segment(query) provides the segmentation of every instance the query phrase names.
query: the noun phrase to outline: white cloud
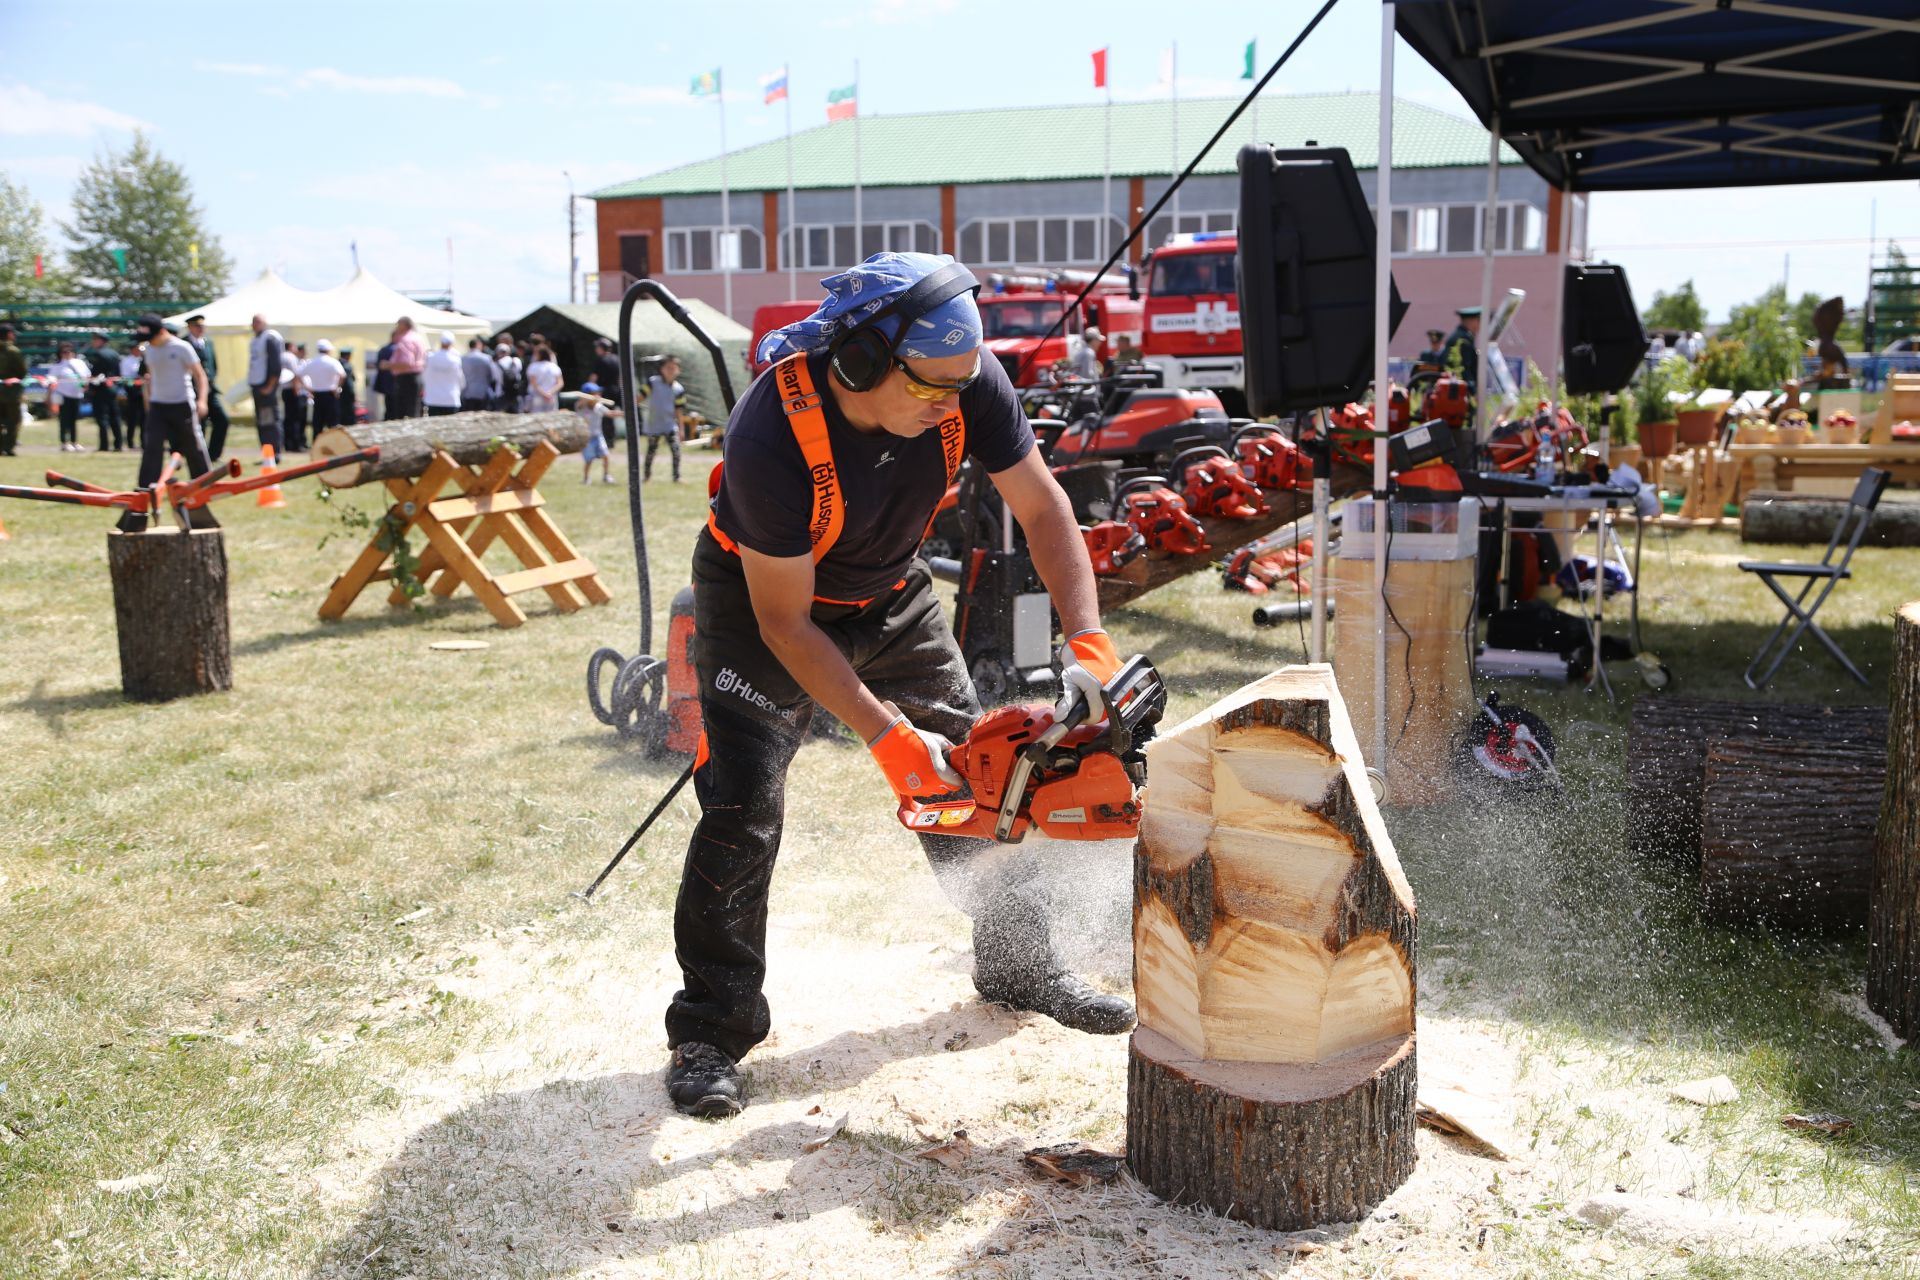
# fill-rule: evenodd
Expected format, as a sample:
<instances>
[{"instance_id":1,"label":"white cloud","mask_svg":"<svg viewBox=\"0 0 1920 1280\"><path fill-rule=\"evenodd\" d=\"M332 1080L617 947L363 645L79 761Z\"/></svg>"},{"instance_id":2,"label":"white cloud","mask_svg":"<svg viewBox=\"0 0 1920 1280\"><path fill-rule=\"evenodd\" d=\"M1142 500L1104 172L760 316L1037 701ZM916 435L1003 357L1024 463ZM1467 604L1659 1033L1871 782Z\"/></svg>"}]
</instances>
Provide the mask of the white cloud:
<instances>
[{"instance_id":1,"label":"white cloud","mask_svg":"<svg viewBox=\"0 0 1920 1280\"><path fill-rule=\"evenodd\" d=\"M877 25L897 25L911 22L920 23L934 17L951 13L957 8L957 0L875 0L867 13L867 22Z\"/></svg>"},{"instance_id":2,"label":"white cloud","mask_svg":"<svg viewBox=\"0 0 1920 1280\"><path fill-rule=\"evenodd\" d=\"M603 82L598 96L600 100L614 106L680 105L694 100L686 84L671 86L637 85L614 82Z\"/></svg>"},{"instance_id":3,"label":"white cloud","mask_svg":"<svg viewBox=\"0 0 1920 1280\"><path fill-rule=\"evenodd\" d=\"M390 77L371 77L349 74L330 67L319 67L300 72L294 79L293 84L298 88L323 87L348 92L394 95L409 95L448 98L466 98L468 92L458 83L441 78L404 76Z\"/></svg>"},{"instance_id":4,"label":"white cloud","mask_svg":"<svg viewBox=\"0 0 1920 1280\"><path fill-rule=\"evenodd\" d=\"M155 127L144 120L95 103L51 98L38 90L22 85L0 85L0 136L31 137L89 137L102 130L151 130Z\"/></svg>"}]
</instances>

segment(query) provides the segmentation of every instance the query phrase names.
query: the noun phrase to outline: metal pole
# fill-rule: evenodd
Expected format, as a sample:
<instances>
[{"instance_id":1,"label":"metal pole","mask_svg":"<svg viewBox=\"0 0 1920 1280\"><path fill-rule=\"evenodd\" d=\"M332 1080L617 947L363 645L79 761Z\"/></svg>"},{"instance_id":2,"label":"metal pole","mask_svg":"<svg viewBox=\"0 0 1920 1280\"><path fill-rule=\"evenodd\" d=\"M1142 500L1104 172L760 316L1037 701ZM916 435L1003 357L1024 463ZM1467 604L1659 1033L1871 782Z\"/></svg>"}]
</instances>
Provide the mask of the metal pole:
<instances>
[{"instance_id":1,"label":"metal pole","mask_svg":"<svg viewBox=\"0 0 1920 1280\"><path fill-rule=\"evenodd\" d=\"M1111 121L1112 99L1109 70L1103 77L1107 82L1104 119L1103 158L1103 200L1100 224L1100 253L1103 262L1110 256L1111 222Z\"/></svg>"},{"instance_id":2,"label":"metal pole","mask_svg":"<svg viewBox=\"0 0 1920 1280\"><path fill-rule=\"evenodd\" d=\"M1178 128L1177 63L1177 40L1170 45L1169 72L1169 82L1171 106L1171 157L1170 182L1177 180L1182 168L1179 157ZM1179 231L1180 204L1180 192L1175 188L1172 209L1172 228L1175 233Z\"/></svg>"},{"instance_id":3,"label":"metal pole","mask_svg":"<svg viewBox=\"0 0 1920 1280\"><path fill-rule=\"evenodd\" d=\"M723 279L723 310L729 319L733 318L732 260L733 238L730 217L730 193L728 184L725 104L723 75L716 71L716 98L720 119L720 139L721 145L720 168L722 211L722 242L720 250Z\"/></svg>"},{"instance_id":4,"label":"metal pole","mask_svg":"<svg viewBox=\"0 0 1920 1280\"><path fill-rule=\"evenodd\" d=\"M1327 582L1330 489L1330 451L1322 450L1329 465L1315 465L1312 487L1313 546L1311 556L1310 605L1310 638L1309 661L1322 664L1326 658ZM1323 441L1327 435L1326 413L1321 409L1315 411L1317 436Z\"/></svg>"},{"instance_id":5,"label":"metal pole","mask_svg":"<svg viewBox=\"0 0 1920 1280\"><path fill-rule=\"evenodd\" d=\"M853 262L839 265L844 266L855 265L865 260L861 178L860 135L861 131L859 93L859 64L857 58L854 63L855 78L854 85L854 142L853 146L854 166L854 228L855 232Z\"/></svg>"},{"instance_id":6,"label":"metal pole","mask_svg":"<svg viewBox=\"0 0 1920 1280\"><path fill-rule=\"evenodd\" d=\"M1482 222L1483 256L1482 288L1480 297L1481 317L1481 338L1477 346L1478 359L1475 434L1476 443L1484 444L1490 431L1491 356L1490 327L1492 320L1496 214L1498 202L1500 129L1498 112L1491 116L1486 202ZM1509 225L1510 240L1513 228Z\"/></svg>"},{"instance_id":7,"label":"metal pole","mask_svg":"<svg viewBox=\"0 0 1920 1280\"><path fill-rule=\"evenodd\" d=\"M569 172L563 171L568 184L569 266L569 304L578 302L576 287L578 271L576 220L576 208L573 183Z\"/></svg>"},{"instance_id":8,"label":"metal pole","mask_svg":"<svg viewBox=\"0 0 1920 1280\"><path fill-rule=\"evenodd\" d=\"M1382 434L1387 422L1391 398L1388 361L1391 309L1391 195L1395 17L1396 5L1390 1L1382 5L1376 208L1376 246L1374 344L1374 401L1373 480L1375 623L1372 765L1391 786L1387 755L1387 682L1385 597L1387 581L1388 483L1387 449Z\"/></svg>"},{"instance_id":9,"label":"metal pole","mask_svg":"<svg viewBox=\"0 0 1920 1280\"><path fill-rule=\"evenodd\" d=\"M799 253L799 238L797 226L793 160L792 105L792 87L790 79L790 65L783 65L783 80L786 85L786 121L787 201L784 224L788 248L786 253L789 281L789 300L797 298L797 257Z\"/></svg>"}]
</instances>

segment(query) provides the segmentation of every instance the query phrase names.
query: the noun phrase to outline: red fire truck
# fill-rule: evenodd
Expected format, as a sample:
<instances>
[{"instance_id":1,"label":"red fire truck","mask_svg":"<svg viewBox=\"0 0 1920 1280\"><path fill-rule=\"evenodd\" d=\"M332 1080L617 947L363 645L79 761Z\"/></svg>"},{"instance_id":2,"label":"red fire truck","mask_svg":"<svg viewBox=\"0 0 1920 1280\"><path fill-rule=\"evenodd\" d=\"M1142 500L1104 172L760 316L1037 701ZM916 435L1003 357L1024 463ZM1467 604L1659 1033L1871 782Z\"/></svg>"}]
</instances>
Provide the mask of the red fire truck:
<instances>
[{"instance_id":1,"label":"red fire truck","mask_svg":"<svg viewBox=\"0 0 1920 1280\"><path fill-rule=\"evenodd\" d=\"M1095 353L1102 362L1111 359L1123 339L1136 350L1142 346L1142 304L1128 296L1125 280L1115 279L1088 295L1080 310L1050 340L1040 341L1059 320L1068 303L1092 274L1063 270L1040 276L992 275L978 299L987 352L1000 361L1017 386L1032 386L1042 381L1042 373L1081 348L1086 325L1099 328L1103 337Z\"/></svg>"},{"instance_id":2,"label":"red fire truck","mask_svg":"<svg viewBox=\"0 0 1920 1280\"><path fill-rule=\"evenodd\" d=\"M1178 234L1152 252L1142 269L1146 276L1143 349L1145 362L1161 371L1165 386L1214 389L1233 416L1246 414L1243 352L1237 289L1237 235L1231 231Z\"/></svg>"}]
</instances>

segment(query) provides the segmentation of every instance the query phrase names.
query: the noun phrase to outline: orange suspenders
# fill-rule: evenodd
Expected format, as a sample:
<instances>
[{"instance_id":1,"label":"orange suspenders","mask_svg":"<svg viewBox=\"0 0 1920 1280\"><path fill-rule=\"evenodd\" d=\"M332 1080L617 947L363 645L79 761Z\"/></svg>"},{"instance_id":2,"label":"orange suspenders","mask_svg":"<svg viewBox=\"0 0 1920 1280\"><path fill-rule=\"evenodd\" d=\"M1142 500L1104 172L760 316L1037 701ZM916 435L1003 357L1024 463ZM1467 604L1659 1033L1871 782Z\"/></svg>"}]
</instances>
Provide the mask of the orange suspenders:
<instances>
[{"instance_id":1,"label":"orange suspenders","mask_svg":"<svg viewBox=\"0 0 1920 1280\"><path fill-rule=\"evenodd\" d=\"M767 375L775 378L784 409L808 470L813 493L809 506L809 531L812 558L816 564L829 552L843 530L846 503L832 455L827 424L819 393L813 383L804 353L796 353L781 360ZM965 430L962 415L956 410L937 425L948 487L954 482L965 451ZM708 528L724 549L737 554L737 545L718 527L716 513L709 511ZM868 601L830 603L864 604Z\"/></svg>"}]
</instances>

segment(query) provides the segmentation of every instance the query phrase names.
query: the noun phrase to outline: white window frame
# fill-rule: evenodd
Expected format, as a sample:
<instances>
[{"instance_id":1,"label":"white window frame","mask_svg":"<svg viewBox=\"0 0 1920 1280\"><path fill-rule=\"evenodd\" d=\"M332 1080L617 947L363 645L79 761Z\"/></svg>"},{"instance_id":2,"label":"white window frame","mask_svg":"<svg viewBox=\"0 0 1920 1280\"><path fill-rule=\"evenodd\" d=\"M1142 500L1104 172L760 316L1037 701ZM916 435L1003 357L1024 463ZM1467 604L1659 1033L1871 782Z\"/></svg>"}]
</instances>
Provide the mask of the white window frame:
<instances>
[{"instance_id":1,"label":"white window frame","mask_svg":"<svg viewBox=\"0 0 1920 1280\"><path fill-rule=\"evenodd\" d=\"M1478 203L1448 202L1394 207L1391 230L1393 256L1407 258L1428 257L1457 258L1483 255L1484 206ZM1525 200L1501 201L1496 208L1506 212L1509 227L1508 246L1496 243L1495 256L1537 255L1545 252L1545 211ZM1446 226L1457 210L1467 211L1473 228L1471 248L1450 250L1445 247ZM1516 227L1521 231L1521 248L1511 248L1512 229ZM1500 235L1497 216L1495 234Z\"/></svg>"},{"instance_id":2,"label":"white window frame","mask_svg":"<svg viewBox=\"0 0 1920 1280\"><path fill-rule=\"evenodd\" d=\"M959 258L971 265L985 267L1034 267L1097 266L1101 264L1100 212L1094 212L970 218L957 228ZM1047 255L1046 248L1050 230L1062 238L1067 252L1056 262ZM1125 237L1126 227L1109 214L1110 230L1106 242L1108 252ZM1073 245L1083 232L1093 248L1089 256L1076 256ZM1024 235L1031 235L1036 253L1031 257L1022 257L1017 250ZM970 251L967 246L969 238L977 238L978 248ZM993 250L996 239L1005 246L1001 253Z\"/></svg>"},{"instance_id":3,"label":"white window frame","mask_svg":"<svg viewBox=\"0 0 1920 1280\"><path fill-rule=\"evenodd\" d=\"M851 244L854 233L854 223L816 223L795 224L783 229L781 236L781 270L791 264L796 271L828 271L848 268L863 260L866 254L858 254L854 261L840 261L836 247L843 237ZM941 252L939 228L929 221L916 219L864 222L860 228L863 239L872 240L877 236L881 245L894 251ZM793 247L797 241L803 248L810 249L811 233L825 232L827 253L824 259L818 260L809 252L795 252ZM923 231L931 248L920 248L918 236Z\"/></svg>"},{"instance_id":4,"label":"white window frame","mask_svg":"<svg viewBox=\"0 0 1920 1280\"><path fill-rule=\"evenodd\" d=\"M689 275L721 274L730 269L723 259L730 258L732 272L764 271L766 261L763 236L759 228L745 224L735 224L731 227L715 226L674 227L664 231L665 253L665 272L655 269L658 274ZM696 237L704 237L710 266L695 268L693 253ZM749 236L759 251L757 265L743 266L744 256L743 249Z\"/></svg>"}]
</instances>

